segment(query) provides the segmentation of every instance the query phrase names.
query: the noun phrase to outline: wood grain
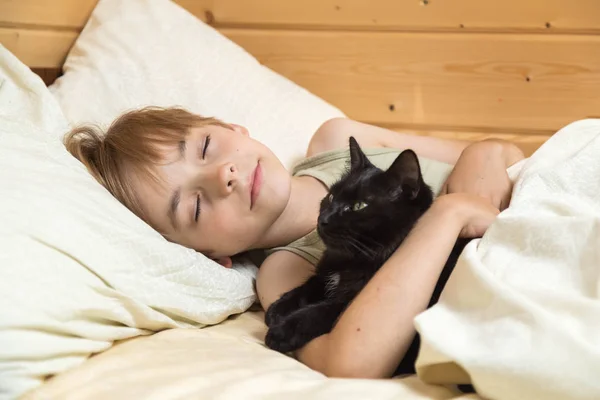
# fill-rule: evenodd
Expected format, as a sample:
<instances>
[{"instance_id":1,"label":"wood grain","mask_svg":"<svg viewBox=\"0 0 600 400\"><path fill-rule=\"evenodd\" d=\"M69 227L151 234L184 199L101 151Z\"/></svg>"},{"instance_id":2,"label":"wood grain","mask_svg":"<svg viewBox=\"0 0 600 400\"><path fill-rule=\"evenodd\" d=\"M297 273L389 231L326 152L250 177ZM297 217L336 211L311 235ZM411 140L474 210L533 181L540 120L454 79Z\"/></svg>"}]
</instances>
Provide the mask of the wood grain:
<instances>
[{"instance_id":1,"label":"wood grain","mask_svg":"<svg viewBox=\"0 0 600 400\"><path fill-rule=\"evenodd\" d=\"M478 0L369 0L305 0L301 1L279 0L174 0L197 17L218 27L291 28L319 29L418 30L509 31L563 32L567 31L587 33L600 31L600 2L596 0L523 0L486 1ZM16 27L24 25L80 30L84 25L98 0L0 0L0 26Z\"/></svg>"},{"instance_id":2,"label":"wood grain","mask_svg":"<svg viewBox=\"0 0 600 400\"><path fill-rule=\"evenodd\" d=\"M495 137L513 141L529 154L559 128L576 119L600 115L600 9L600 0L369 0L306 0L302 1L260 0L173 0L202 20L212 25L253 54L264 64L339 107L351 117L370 123L419 134L474 140ZM55 79L69 51L98 0L0 0L0 42L34 70L49 84Z\"/></svg>"},{"instance_id":3,"label":"wood grain","mask_svg":"<svg viewBox=\"0 0 600 400\"><path fill-rule=\"evenodd\" d=\"M4 28L0 27L0 43L19 58L22 62L31 67L36 68L61 68L68 53L79 33L71 31L42 30L38 29L10 28Z\"/></svg>"},{"instance_id":4,"label":"wood grain","mask_svg":"<svg viewBox=\"0 0 600 400\"><path fill-rule=\"evenodd\" d=\"M504 133L498 132L494 133L490 132L478 132L466 130L461 130L460 126L452 130L444 130L439 127L402 127L386 126L387 128L400 132L408 133L425 136L430 136L449 139L463 140L471 142L474 142L492 138L505 140L514 143L522 150L527 158L544 143L549 139L551 135L541 135L529 134L521 132ZM379 125L385 126L384 124Z\"/></svg>"},{"instance_id":5,"label":"wood grain","mask_svg":"<svg viewBox=\"0 0 600 400\"><path fill-rule=\"evenodd\" d=\"M405 124L427 125L484 131L497 130L547 135L573 120L598 115L600 106L600 36L565 36L529 35L524 41L520 35L462 35L373 32L321 32L226 29L225 34L257 56L260 61L336 105L352 117L367 122L392 125ZM28 65L34 67L59 68L78 34L64 31L0 28L0 41Z\"/></svg>"},{"instance_id":6,"label":"wood grain","mask_svg":"<svg viewBox=\"0 0 600 400\"><path fill-rule=\"evenodd\" d=\"M61 70L57 68L32 68L32 71L42 78L42 79L46 85L46 86L50 86L60 75L61 77Z\"/></svg>"},{"instance_id":7,"label":"wood grain","mask_svg":"<svg viewBox=\"0 0 600 400\"><path fill-rule=\"evenodd\" d=\"M494 30L502 31L529 30L553 32L562 30L581 31L600 31L600 2L596 0L506 0L502 1L474 0L320 0L287 1L282 0L177 0L175 1L196 15L207 16L217 27L258 27L317 28L328 29L343 28L347 29L394 30Z\"/></svg>"},{"instance_id":8,"label":"wood grain","mask_svg":"<svg viewBox=\"0 0 600 400\"><path fill-rule=\"evenodd\" d=\"M528 130L532 133L547 134L574 120L597 114L600 106L600 36L497 35L491 34L428 34L373 32L333 32L224 29L223 33L255 55L261 62L334 104L355 119L390 124L431 124L449 126L466 126L482 130L494 128L510 131Z\"/></svg>"},{"instance_id":9,"label":"wood grain","mask_svg":"<svg viewBox=\"0 0 600 400\"><path fill-rule=\"evenodd\" d=\"M89 17L98 0L0 0L0 26L9 27L20 27L27 25L45 27L51 27L74 30L81 30Z\"/></svg>"},{"instance_id":10,"label":"wood grain","mask_svg":"<svg viewBox=\"0 0 600 400\"><path fill-rule=\"evenodd\" d=\"M7 27L14 27L51 28L63 30L71 30L80 31L85 25L94 8L99 0L0 0L0 26ZM192 11L197 12L197 17L202 20L206 20L206 12L209 6L213 6L212 1L202 0L194 0L185 2L187 7ZM174 1L177 3L182 3L182 1Z\"/></svg>"}]
</instances>

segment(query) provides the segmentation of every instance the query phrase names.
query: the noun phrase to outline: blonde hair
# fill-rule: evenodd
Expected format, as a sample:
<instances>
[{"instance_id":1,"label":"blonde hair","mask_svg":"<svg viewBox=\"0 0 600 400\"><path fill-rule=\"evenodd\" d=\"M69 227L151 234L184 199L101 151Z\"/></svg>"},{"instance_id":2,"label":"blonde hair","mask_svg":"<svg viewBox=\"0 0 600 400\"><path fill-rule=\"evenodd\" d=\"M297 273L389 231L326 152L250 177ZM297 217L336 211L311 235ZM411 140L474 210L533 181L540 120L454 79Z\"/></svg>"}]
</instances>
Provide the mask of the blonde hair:
<instances>
[{"instance_id":1,"label":"blonde hair","mask_svg":"<svg viewBox=\"0 0 600 400\"><path fill-rule=\"evenodd\" d=\"M147 107L128 112L117 118L104 134L98 127L84 126L75 128L64 137L64 143L68 151L85 165L93 177L109 191L112 195L133 212L148 223L148 219L133 188L131 180L133 175L149 177L157 181L150 168L165 162L161 150L168 146L176 146L185 139L191 128L212 125L231 127L215 118L205 118L180 108Z\"/></svg>"}]
</instances>

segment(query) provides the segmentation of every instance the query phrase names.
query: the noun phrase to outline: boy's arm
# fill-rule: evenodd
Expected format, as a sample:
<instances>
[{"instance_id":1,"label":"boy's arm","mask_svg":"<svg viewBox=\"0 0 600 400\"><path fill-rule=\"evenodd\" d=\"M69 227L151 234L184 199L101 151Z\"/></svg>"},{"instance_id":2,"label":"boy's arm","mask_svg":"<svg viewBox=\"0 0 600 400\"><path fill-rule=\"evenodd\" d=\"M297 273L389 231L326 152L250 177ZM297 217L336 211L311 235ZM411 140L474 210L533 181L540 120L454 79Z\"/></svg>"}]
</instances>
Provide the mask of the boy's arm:
<instances>
[{"instance_id":1,"label":"boy's arm","mask_svg":"<svg viewBox=\"0 0 600 400\"><path fill-rule=\"evenodd\" d=\"M489 139L477 142L473 142L416 135L394 131L345 118L335 118L327 121L314 134L310 142L307 153L308 156L335 149L348 147L348 137L353 136L363 148L370 148L382 147L386 148L413 149L419 156L455 165L465 149L469 148L470 153L477 153L501 157L506 169L507 168L524 157L520 149L512 143L498 139Z\"/></svg>"},{"instance_id":2,"label":"boy's arm","mask_svg":"<svg viewBox=\"0 0 600 400\"><path fill-rule=\"evenodd\" d=\"M415 334L413 320L416 315L425 310L441 272L458 236L476 237L481 236L499 212L483 199L471 195L455 194L439 198L417 223L405 241L367 284L342 315L332 331L328 334L315 339L297 352L298 357L303 363L329 376L342 377L382 378L391 376L406 352Z\"/></svg>"},{"instance_id":3,"label":"boy's arm","mask_svg":"<svg viewBox=\"0 0 600 400\"><path fill-rule=\"evenodd\" d=\"M439 199L419 221L406 240L363 289L342 315L331 333L315 338L296 352L297 358L306 365L329 376L346 377L381 378L390 376L402 358L414 336L413 317L425 309L446 260L463 225L451 202ZM313 272L312 265L297 255L283 250L269 256L262 264L257 277L257 290L261 304L265 310L285 292L302 284ZM451 200L453 196L445 196Z\"/></svg>"},{"instance_id":4,"label":"boy's arm","mask_svg":"<svg viewBox=\"0 0 600 400\"><path fill-rule=\"evenodd\" d=\"M512 190L512 184L506 172L508 167L524 158L522 151L512 143L501 140L492 139L476 142L470 142L407 134L373 126L344 118L335 118L324 123L314 135L309 145L308 155L334 149L347 147L349 137L353 135L362 147L382 147L414 150L419 156L456 165L444 186L442 194L463 192L477 195L489 199L495 207L503 209L508 206Z\"/></svg>"},{"instance_id":5,"label":"boy's arm","mask_svg":"<svg viewBox=\"0 0 600 400\"><path fill-rule=\"evenodd\" d=\"M260 303L265 311L269 308L269 306L285 293L303 284L308 278L314 274L314 266L303 258L293 253L281 250L274 253L268 256L261 265L257 276L256 287Z\"/></svg>"},{"instance_id":6,"label":"boy's arm","mask_svg":"<svg viewBox=\"0 0 600 400\"><path fill-rule=\"evenodd\" d=\"M450 164L455 164L463 150L471 143L467 141L445 139L427 136L413 135L394 131L345 118L334 118L324 123L314 134L308 147L307 156L335 149L348 147L348 137L353 136L363 148L371 148L382 147L404 149L411 149L420 156Z\"/></svg>"}]
</instances>

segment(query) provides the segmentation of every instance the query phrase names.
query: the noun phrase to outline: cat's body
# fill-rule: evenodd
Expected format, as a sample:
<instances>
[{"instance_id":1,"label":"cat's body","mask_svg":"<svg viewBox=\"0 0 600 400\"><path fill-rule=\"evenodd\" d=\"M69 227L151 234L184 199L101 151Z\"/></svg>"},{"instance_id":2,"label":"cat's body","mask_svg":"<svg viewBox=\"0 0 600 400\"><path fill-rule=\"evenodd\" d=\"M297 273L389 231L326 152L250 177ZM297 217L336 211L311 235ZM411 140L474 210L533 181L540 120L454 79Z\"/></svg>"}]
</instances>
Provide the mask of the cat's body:
<instances>
[{"instance_id":1,"label":"cat's body","mask_svg":"<svg viewBox=\"0 0 600 400\"><path fill-rule=\"evenodd\" d=\"M342 312L404 240L418 219L433 203L433 193L423 180L416 155L410 149L401 153L387 171L382 171L370 163L354 139L350 138L351 165L348 173L332 186L327 197L322 201L317 230L327 248L316 268L316 273L301 286L285 294L267 310L266 321L269 328L265 342L270 348L283 352L296 350L314 338L329 332ZM436 285L429 307L436 303L466 241L460 239L455 246ZM413 373L420 340L417 335L395 373Z\"/></svg>"}]
</instances>

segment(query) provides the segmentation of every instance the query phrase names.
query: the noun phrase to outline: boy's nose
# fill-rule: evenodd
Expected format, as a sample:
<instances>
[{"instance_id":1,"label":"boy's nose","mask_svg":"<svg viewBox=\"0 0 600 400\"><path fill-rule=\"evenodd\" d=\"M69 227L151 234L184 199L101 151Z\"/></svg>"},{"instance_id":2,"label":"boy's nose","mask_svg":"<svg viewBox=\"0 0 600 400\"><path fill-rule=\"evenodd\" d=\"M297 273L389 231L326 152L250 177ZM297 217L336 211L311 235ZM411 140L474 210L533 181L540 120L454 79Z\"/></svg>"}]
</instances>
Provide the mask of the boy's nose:
<instances>
[{"instance_id":1,"label":"boy's nose","mask_svg":"<svg viewBox=\"0 0 600 400\"><path fill-rule=\"evenodd\" d=\"M235 188L237 184L238 180L238 172L236 166L232 163L226 163L219 167L217 172L218 176L218 180L219 192L223 195L227 195L231 193Z\"/></svg>"}]
</instances>

